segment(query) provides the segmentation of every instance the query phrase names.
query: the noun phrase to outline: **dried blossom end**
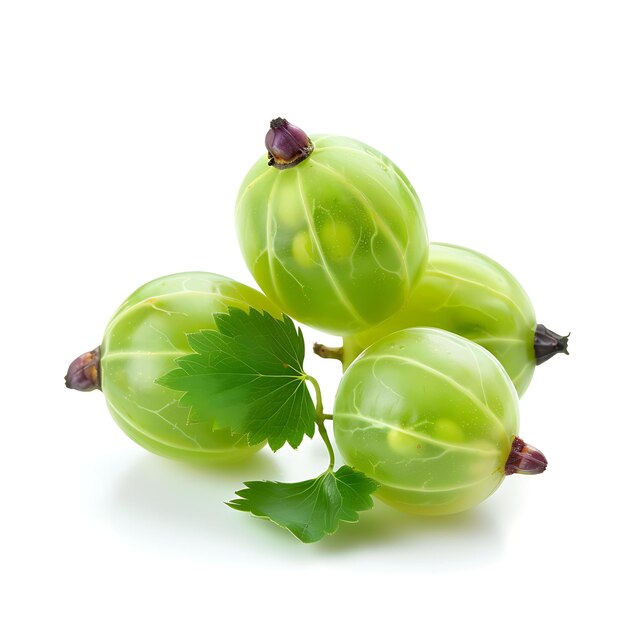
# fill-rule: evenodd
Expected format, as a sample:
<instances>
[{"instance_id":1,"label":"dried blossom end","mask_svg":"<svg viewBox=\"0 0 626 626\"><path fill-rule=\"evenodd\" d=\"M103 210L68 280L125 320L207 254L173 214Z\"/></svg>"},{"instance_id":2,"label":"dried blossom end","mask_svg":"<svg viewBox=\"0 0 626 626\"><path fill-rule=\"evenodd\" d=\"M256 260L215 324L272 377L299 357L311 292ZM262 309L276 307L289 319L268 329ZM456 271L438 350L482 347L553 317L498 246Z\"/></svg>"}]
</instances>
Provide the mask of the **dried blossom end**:
<instances>
[{"instance_id":1,"label":"dried blossom end","mask_svg":"<svg viewBox=\"0 0 626 626\"><path fill-rule=\"evenodd\" d=\"M545 471L547 467L547 459L538 449L525 443L521 438L515 437L513 441L510 454L505 465L505 475L509 475L517 473L528 475L539 474Z\"/></svg>"},{"instance_id":2,"label":"dried blossom end","mask_svg":"<svg viewBox=\"0 0 626 626\"><path fill-rule=\"evenodd\" d=\"M311 141L304 131L283 118L275 118L270 123L270 129L266 135L265 140L265 145L268 152L268 165L281 169L286 169L293 167L307 158L313 150L313 145Z\"/></svg>"},{"instance_id":3,"label":"dried blossom end","mask_svg":"<svg viewBox=\"0 0 626 626\"><path fill-rule=\"evenodd\" d=\"M534 348L537 365L542 364L556 354L562 353L569 355L568 348L568 339L570 335L561 336L547 328L542 324L538 324L536 328L534 343Z\"/></svg>"},{"instance_id":4,"label":"dried blossom end","mask_svg":"<svg viewBox=\"0 0 626 626\"><path fill-rule=\"evenodd\" d=\"M95 349L85 353L78 357L70 364L65 379L66 387L72 389L80 391L91 391L97 389L101 389L100 372L100 346Z\"/></svg>"}]
</instances>

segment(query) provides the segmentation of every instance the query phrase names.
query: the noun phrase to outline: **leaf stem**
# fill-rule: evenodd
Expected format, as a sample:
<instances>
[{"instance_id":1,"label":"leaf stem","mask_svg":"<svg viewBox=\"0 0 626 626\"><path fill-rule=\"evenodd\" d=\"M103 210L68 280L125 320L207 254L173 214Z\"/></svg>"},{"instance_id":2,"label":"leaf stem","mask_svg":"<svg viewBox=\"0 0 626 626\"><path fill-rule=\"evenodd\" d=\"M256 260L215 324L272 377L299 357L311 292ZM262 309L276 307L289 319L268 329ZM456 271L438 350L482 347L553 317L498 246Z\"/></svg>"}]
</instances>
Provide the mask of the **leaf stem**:
<instances>
[{"instance_id":1,"label":"leaf stem","mask_svg":"<svg viewBox=\"0 0 626 626\"><path fill-rule=\"evenodd\" d=\"M321 390L320 386L318 382L313 376L305 375L305 379L310 382L313 386L315 390L316 400L316 411L318 418L323 417L323 407Z\"/></svg>"},{"instance_id":2,"label":"leaf stem","mask_svg":"<svg viewBox=\"0 0 626 626\"><path fill-rule=\"evenodd\" d=\"M332 471L334 470L335 460L335 456L334 451L329 439L328 433L324 425L323 418L319 418L321 419L316 420L319 432L327 448L330 457L328 470Z\"/></svg>"},{"instance_id":3,"label":"leaf stem","mask_svg":"<svg viewBox=\"0 0 626 626\"><path fill-rule=\"evenodd\" d=\"M315 389L316 401L316 412L317 416L315 420L321 437L326 445L330 457L328 470L333 471L335 463L335 454L326 429L324 423L325 420L332 420L332 415L324 414L323 409L323 404L321 390L319 383L314 377L307 375L304 378L311 383Z\"/></svg>"}]
</instances>

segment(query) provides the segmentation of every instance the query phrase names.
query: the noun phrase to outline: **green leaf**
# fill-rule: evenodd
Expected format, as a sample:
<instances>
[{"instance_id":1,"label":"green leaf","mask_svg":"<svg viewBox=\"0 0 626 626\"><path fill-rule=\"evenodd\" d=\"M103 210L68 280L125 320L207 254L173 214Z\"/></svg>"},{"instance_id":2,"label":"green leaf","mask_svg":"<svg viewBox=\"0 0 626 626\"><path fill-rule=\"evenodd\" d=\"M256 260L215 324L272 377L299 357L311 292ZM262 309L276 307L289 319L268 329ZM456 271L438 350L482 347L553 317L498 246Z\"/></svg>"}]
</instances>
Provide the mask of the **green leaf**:
<instances>
[{"instance_id":1,"label":"green leaf","mask_svg":"<svg viewBox=\"0 0 626 626\"><path fill-rule=\"evenodd\" d=\"M227 427L237 434L247 434L250 446L267 440L273 451L277 450L287 442L295 449L306 435L312 437L315 430L315 407L307 386L303 365L305 349L301 330L295 328L292 320L285 315L280 321L269 314L251 308L248 313L238 308L229 308L227 313L214 314L217 330L205 330L188 335L188 342L195 353L176 359L179 367L156 381L162 385L185 392L180 401L182 405L191 407L190 421L211 421L215 429Z\"/></svg>"},{"instance_id":2,"label":"green leaf","mask_svg":"<svg viewBox=\"0 0 626 626\"><path fill-rule=\"evenodd\" d=\"M328 470L315 479L296 483L285 483L265 481L244 482L246 488L235 493L241 498L226 503L234 509L249 512L254 516L267 519L288 530L304 543L314 542L336 531L340 521L357 522L359 518L358 512L370 509L373 505L371 495L377 488L378 484L364 474L343 465L336 473Z\"/></svg>"}]
</instances>

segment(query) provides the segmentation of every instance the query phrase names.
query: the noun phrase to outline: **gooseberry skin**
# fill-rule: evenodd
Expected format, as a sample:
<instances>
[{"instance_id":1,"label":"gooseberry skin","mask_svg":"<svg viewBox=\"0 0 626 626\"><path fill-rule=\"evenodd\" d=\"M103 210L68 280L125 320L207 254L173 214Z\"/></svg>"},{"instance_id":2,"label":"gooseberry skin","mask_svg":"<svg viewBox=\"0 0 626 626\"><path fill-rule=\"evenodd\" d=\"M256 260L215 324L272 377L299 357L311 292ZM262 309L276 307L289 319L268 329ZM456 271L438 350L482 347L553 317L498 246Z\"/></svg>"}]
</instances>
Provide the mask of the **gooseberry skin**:
<instances>
[{"instance_id":1,"label":"gooseberry skin","mask_svg":"<svg viewBox=\"0 0 626 626\"><path fill-rule=\"evenodd\" d=\"M259 285L272 301L293 318L314 328L340 335L357 332L380 322L398 310L405 302L425 267L428 249L427 233L421 205L416 193L404 174L383 154L354 139L327 135L311 137L314 147L310 155L297 165L281 170L268 166L266 156L259 159L246 176L239 191L236 209L236 227L241 248L247 265Z\"/></svg>"},{"instance_id":2,"label":"gooseberry skin","mask_svg":"<svg viewBox=\"0 0 626 626\"><path fill-rule=\"evenodd\" d=\"M423 515L434 515L456 513L472 507L486 498L498 487L505 475L505 465L519 426L518 396L502 365L486 350L473 342L443 330L426 328L412 328L392 333L369 347L346 369L339 386L334 404L333 427L337 445L346 462L381 484L374 495L396 508Z\"/></svg>"},{"instance_id":3,"label":"gooseberry skin","mask_svg":"<svg viewBox=\"0 0 626 626\"><path fill-rule=\"evenodd\" d=\"M253 289L223 276L204 272L188 272L158 278L137 289L118 309L107 326L101 348L100 362L101 386L110 412L116 422L129 437L148 450L167 457L191 461L230 461L244 458L263 446L248 446L245 437L233 436L228 429L214 430L206 423L188 423L189 408L180 406L178 401L182 393L158 384L154 381L177 367L175 359L191 353L186 334L215 328L213 313L226 312L229 306L247 310L251 307L269 312L277 318L282 314L264 295Z\"/></svg>"},{"instance_id":4,"label":"gooseberry skin","mask_svg":"<svg viewBox=\"0 0 626 626\"><path fill-rule=\"evenodd\" d=\"M530 384L536 365L534 343L537 324L532 303L521 285L507 270L490 258L471 249L449 244L430 243L427 267L406 306L381 324L358 334L343 337L343 362L345 368L365 348L389 333L408 327L436 327L458 334L479 344L491 352L505 368L521 397Z\"/></svg>"}]
</instances>

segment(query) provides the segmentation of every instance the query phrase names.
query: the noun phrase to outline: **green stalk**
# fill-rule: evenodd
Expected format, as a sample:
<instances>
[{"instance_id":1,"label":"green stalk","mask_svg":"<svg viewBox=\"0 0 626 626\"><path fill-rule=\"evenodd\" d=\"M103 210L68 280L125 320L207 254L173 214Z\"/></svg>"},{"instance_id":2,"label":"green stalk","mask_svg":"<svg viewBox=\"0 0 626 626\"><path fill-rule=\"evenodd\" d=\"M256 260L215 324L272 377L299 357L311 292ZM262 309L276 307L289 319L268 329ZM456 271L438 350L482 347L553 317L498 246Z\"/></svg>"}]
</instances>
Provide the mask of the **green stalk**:
<instances>
[{"instance_id":1,"label":"green stalk","mask_svg":"<svg viewBox=\"0 0 626 626\"><path fill-rule=\"evenodd\" d=\"M317 416L315 420L318 428L319 433L327 448L330 457L328 471L333 471L335 463L335 455L326 429L324 423L325 420L332 419L332 415L324 414L323 411L322 395L320 386L317 380L313 376L306 375L305 379L309 381L313 385L316 396L316 412Z\"/></svg>"},{"instance_id":2,"label":"green stalk","mask_svg":"<svg viewBox=\"0 0 626 626\"><path fill-rule=\"evenodd\" d=\"M320 435L324 441L328 450L330 459L329 462L328 471L334 471L335 459L334 451L330 442L328 434L322 419L316 420L316 421Z\"/></svg>"}]
</instances>

